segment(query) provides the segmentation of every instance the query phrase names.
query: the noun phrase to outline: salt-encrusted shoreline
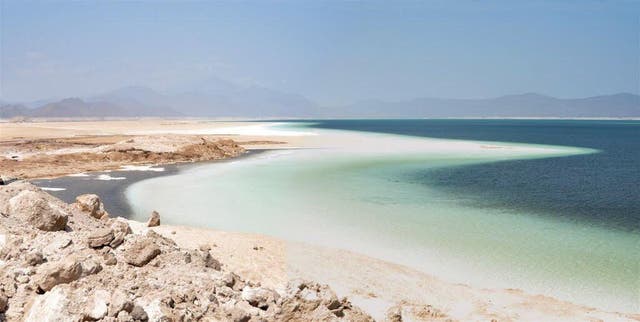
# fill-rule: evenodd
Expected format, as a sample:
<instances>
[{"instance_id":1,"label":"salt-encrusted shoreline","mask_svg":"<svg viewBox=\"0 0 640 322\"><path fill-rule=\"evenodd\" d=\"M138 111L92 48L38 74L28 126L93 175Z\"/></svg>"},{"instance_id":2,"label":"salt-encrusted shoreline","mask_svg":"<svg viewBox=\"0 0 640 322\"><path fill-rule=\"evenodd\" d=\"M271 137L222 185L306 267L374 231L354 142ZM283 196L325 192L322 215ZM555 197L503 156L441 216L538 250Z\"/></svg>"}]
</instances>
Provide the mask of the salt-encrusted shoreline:
<instances>
[{"instance_id":1,"label":"salt-encrusted shoreline","mask_svg":"<svg viewBox=\"0 0 640 322\"><path fill-rule=\"evenodd\" d=\"M0 234L8 241L7 254L3 251L2 292L27 292L21 301L38 304L23 306L17 314L25 314L32 309L62 303L74 312L56 312L90 319L101 313L106 304L86 295L99 294L108 299L106 320L110 320L108 309L122 298L117 284L127 279L125 294L128 301L141 308L148 317L157 317L161 314L187 314L186 309L193 313L200 309L212 293L218 303L212 314L220 320L246 319L241 310L249 311L250 319L260 314L242 302L242 289L223 295L236 303L229 305L224 303L199 274L193 275L194 269L210 270L209 278L216 281L223 277L207 268L207 254L223 264L223 269L238 274L249 287L255 288L258 283L284 297L291 289L286 286L287 281L300 277L326 283L377 319L397 320L398 316L426 321L441 320L482 320L577 321L592 320L619 321L640 320L638 315L605 312L539 295L530 295L518 290L479 289L459 284L451 284L404 266L379 260L347 251L285 241L262 235L219 231L208 229L162 225L150 228L139 222L116 219L106 223L85 214L75 214L77 206L63 205L54 200L60 209L67 209L76 229L68 232L45 232L26 226L7 211L0 209L6 216L0 216ZM53 295L37 294L41 270L55 264L41 263L36 250L42 245L58 245L51 239L67 235L74 243L61 248L62 253L42 257L49 262L62 264L64 257L73 253L81 255L70 267L80 266L80 280L52 287ZM101 146L107 145L139 143L142 150L162 152L161 147L175 141L175 136L140 136L141 142L126 142L132 137L88 137L70 140ZM105 226L119 225L115 221L126 222L133 231L121 244L95 248L87 246L90 237L99 240L104 237L94 231ZM125 252L139 241L157 244L162 253L140 269L127 262ZM127 273L119 273L115 278L109 275L111 257L105 253L113 253L118 265L123 264ZM179 263L183 266L177 275L167 274L167 263ZM181 143L198 144L200 136L176 136ZM161 284L177 291L159 296L156 287ZM321 311L312 317L334 318L319 304ZM44 149L65 149L63 155L79 151L53 145ZM37 167L53 164L54 159L33 163ZM283 316L263 315L266 320L284 320ZM205 137L208 142L215 142L219 136ZM122 313L123 319L134 314L132 307L130 312ZM318 294L326 294L325 289L314 287ZM134 285L150 278L154 283ZM38 192L40 196L51 201L49 194ZM308 320L312 315L298 316L299 320ZM10 204L5 198L0 204L0 208ZM100 272L94 272L95 262L101 266ZM43 142L29 142L34 149ZM205 263L202 269L192 262ZM81 149L92 149L97 146L82 146ZM341 308L347 309L347 302L341 302ZM238 141L256 140L238 137ZM313 138L324 145L332 144ZM11 293L10 306L16 293ZM137 308L135 315L144 316ZM185 263L188 254L192 263ZM114 227L114 236L120 232ZM330 314L336 314L325 305ZM193 298L185 293L197 294ZM124 182L115 180L103 183ZM59 151L50 155L61 155Z\"/></svg>"},{"instance_id":2,"label":"salt-encrusted shoreline","mask_svg":"<svg viewBox=\"0 0 640 322\"><path fill-rule=\"evenodd\" d=\"M75 175L68 175L63 177L39 179L39 178L28 180L40 188L47 187L65 190L50 190L49 193L62 200L68 203L74 202L76 196L85 193L91 193L99 195L110 213L125 218L130 218L132 210L126 198L125 194L126 188L137 182L148 179L178 174L182 171L196 166L200 166L212 163L234 161L253 156L267 150L247 150L246 152L236 157L227 159L174 164L161 164L150 166L137 166L137 169L133 169L129 166L120 167L120 169L106 172L104 171L88 172ZM98 176L107 174L113 177L124 177L124 180L116 180L106 181L98 180ZM146 167L146 170L140 167Z\"/></svg>"},{"instance_id":3,"label":"salt-encrusted shoreline","mask_svg":"<svg viewBox=\"0 0 640 322\"><path fill-rule=\"evenodd\" d=\"M543 296L529 295L517 290L475 289L465 285L447 283L409 268L346 251L284 241L262 235L218 231L209 229L162 225L149 227L144 223L110 217L96 197L82 196L70 206L28 183L19 181L0 187L0 240L2 248L0 252L0 306L8 320L51 321L65 319L87 319L110 321L148 318L155 321L163 318L202 319L208 317L220 320L251 321L260 319L273 320L338 320L363 321L368 319L366 312L381 320L398 321L399 317L421 321L450 320L512 320L579 321L595 319L610 321L637 321L639 316L605 312ZM341 295L349 295L349 301L335 297L333 291L312 282L293 282L301 279L327 283ZM351 302L365 310L360 311Z\"/></svg>"}]
</instances>

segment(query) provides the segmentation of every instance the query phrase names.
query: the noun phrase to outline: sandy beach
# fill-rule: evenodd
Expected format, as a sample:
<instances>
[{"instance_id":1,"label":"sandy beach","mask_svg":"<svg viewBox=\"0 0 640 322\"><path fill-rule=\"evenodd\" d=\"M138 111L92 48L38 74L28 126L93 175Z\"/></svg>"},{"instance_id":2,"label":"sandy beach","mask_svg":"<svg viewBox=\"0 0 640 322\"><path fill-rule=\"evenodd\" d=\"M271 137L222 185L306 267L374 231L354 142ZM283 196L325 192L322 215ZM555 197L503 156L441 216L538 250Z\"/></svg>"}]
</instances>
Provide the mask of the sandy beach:
<instances>
[{"instance_id":1,"label":"sandy beach","mask_svg":"<svg viewBox=\"0 0 640 322\"><path fill-rule=\"evenodd\" d=\"M390 311L398 310L406 320L425 321L457 320L462 321L583 321L587 320L620 321L640 320L640 315L606 311L555 299L544 294L528 294L518 289L480 288L462 284L451 283L413 268L359 254L337 247L326 247L314 243L294 242L263 235L165 224L150 229L140 222L129 220L129 224L136 234L152 230L175 241L182 248L195 249L204 245L211 246L211 254L245 279L258 282L265 286L278 290L284 290L288 280L300 278L312 280L330 285L340 296L345 296L377 320L384 320ZM141 119L137 120L18 123L0 123L0 155L3 159L2 175L27 179L55 177L84 172L120 169L132 165L159 165L172 163L208 161L238 157L248 149L302 149L336 147L335 137L323 137L311 132L278 130L266 123L190 120ZM536 151L542 147L517 147L487 144L452 143L446 140L424 143L424 148L443 155L457 149L467 151L472 156L485 150L498 150L507 155ZM97 160L87 156L104 154L114 150L146 151L155 157L146 159L123 157L119 159ZM395 154L414 150L417 144L407 140L406 147L386 137L380 137L375 153L387 149ZM373 153L370 146L360 145L357 137L341 136L340 146L348 146L342 153ZM184 156L185 149L204 145L206 149L192 153L207 152L206 157ZM62 163L52 162L57 159L68 160ZM549 150L549 154L560 152Z\"/></svg>"},{"instance_id":2,"label":"sandy beach","mask_svg":"<svg viewBox=\"0 0 640 322\"><path fill-rule=\"evenodd\" d=\"M154 228L156 232L173 239L180 245L191 249L203 244L213 245L212 252L230 266L232 270L239 272L248 279L257 280L276 289L283 288L286 280L300 278L313 280L330 285L342 296L347 297L377 320L383 320L388 310L399 303L417 321L443 321L447 320L464 321L580 321L591 320L614 321L636 321L640 316L600 311L595 309L566 302L542 295L527 294L517 289L476 289L465 285L448 283L405 266L395 264L347 251L300 243L288 242L262 235L232 232L227 232L189 227L168 225ZM139 223L132 222L134 229L148 229Z\"/></svg>"}]
</instances>

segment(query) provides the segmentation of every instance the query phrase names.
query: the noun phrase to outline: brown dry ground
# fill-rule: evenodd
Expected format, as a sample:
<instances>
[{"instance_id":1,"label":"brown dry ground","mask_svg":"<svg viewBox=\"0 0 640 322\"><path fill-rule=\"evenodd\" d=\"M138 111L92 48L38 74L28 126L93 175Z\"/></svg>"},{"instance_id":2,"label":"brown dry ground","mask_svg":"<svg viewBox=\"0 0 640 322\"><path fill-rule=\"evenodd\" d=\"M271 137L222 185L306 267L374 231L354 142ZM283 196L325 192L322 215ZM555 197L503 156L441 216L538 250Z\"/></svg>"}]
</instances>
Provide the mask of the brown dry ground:
<instances>
[{"instance_id":1,"label":"brown dry ground","mask_svg":"<svg viewBox=\"0 0 640 322\"><path fill-rule=\"evenodd\" d=\"M0 168L1 174L6 176L25 179L59 176L82 172L117 169L125 165L170 164L174 163L218 160L238 156L246 150L231 139L206 138L199 136L174 136L171 140L176 146L171 149L156 151L134 144L139 137L108 136L110 137L89 137L66 139L46 139L0 142L0 153L4 152L4 156L0 157ZM145 137L146 141L154 141L153 138ZM253 142L243 142L245 146Z\"/></svg>"},{"instance_id":2,"label":"brown dry ground","mask_svg":"<svg viewBox=\"0 0 640 322\"><path fill-rule=\"evenodd\" d=\"M248 123L228 122L216 122L200 120L180 120L141 119L135 120L91 121L62 121L14 123L0 122L0 175L11 177L27 179L59 176L82 172L109 170L117 169L124 165L152 165L215 160L238 156L248 149L281 147L288 145L280 138L232 135L197 135L169 134L173 131L202 130L229 127L235 127Z\"/></svg>"}]
</instances>

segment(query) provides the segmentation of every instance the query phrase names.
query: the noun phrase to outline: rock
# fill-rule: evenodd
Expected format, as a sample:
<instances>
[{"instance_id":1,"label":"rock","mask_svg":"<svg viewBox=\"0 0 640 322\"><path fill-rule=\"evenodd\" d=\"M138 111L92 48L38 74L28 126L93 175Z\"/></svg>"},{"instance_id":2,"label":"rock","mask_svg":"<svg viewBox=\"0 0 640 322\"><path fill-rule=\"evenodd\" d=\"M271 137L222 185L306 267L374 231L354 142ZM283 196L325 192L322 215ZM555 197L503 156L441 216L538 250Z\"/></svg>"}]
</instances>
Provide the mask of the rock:
<instances>
[{"instance_id":1,"label":"rock","mask_svg":"<svg viewBox=\"0 0 640 322\"><path fill-rule=\"evenodd\" d=\"M342 305L341 301L340 301L335 293L328 286L324 286L319 288L318 295L321 300L321 303L325 306L330 310L335 310L339 309Z\"/></svg>"},{"instance_id":2,"label":"rock","mask_svg":"<svg viewBox=\"0 0 640 322\"><path fill-rule=\"evenodd\" d=\"M105 265L107 265L111 266L116 264L117 262L117 260L114 254L110 252L103 254L103 260L105 261Z\"/></svg>"},{"instance_id":3,"label":"rock","mask_svg":"<svg viewBox=\"0 0 640 322\"><path fill-rule=\"evenodd\" d=\"M126 219L121 218L117 218L112 220L111 227L115 232L121 232L125 233L125 235L131 234L132 230L129 224L126 220Z\"/></svg>"},{"instance_id":4,"label":"rock","mask_svg":"<svg viewBox=\"0 0 640 322\"><path fill-rule=\"evenodd\" d=\"M132 303L124 292L120 290L116 290L111 294L110 299L110 304L108 310L108 315L113 317L117 316L119 312L124 311L128 313L131 312L134 306L133 301Z\"/></svg>"},{"instance_id":5,"label":"rock","mask_svg":"<svg viewBox=\"0 0 640 322\"><path fill-rule=\"evenodd\" d=\"M147 227L155 227L160 225L160 217L158 212L157 211L153 211L151 214L149 219L147 223Z\"/></svg>"},{"instance_id":6,"label":"rock","mask_svg":"<svg viewBox=\"0 0 640 322\"><path fill-rule=\"evenodd\" d=\"M61 250L67 247L72 244L72 240L70 237L66 236L60 236L53 240L50 244L45 247L44 246L43 252L45 256L50 256L57 253Z\"/></svg>"},{"instance_id":7,"label":"rock","mask_svg":"<svg viewBox=\"0 0 640 322\"><path fill-rule=\"evenodd\" d=\"M95 229L87 238L88 244L90 247L95 248L102 247L110 244L114 239L113 229L108 228L104 228L100 229Z\"/></svg>"},{"instance_id":8,"label":"rock","mask_svg":"<svg viewBox=\"0 0 640 322\"><path fill-rule=\"evenodd\" d=\"M44 262L44 258L41 252L33 252L35 253L30 253L26 256L26 260L27 264L31 266L35 266L43 263Z\"/></svg>"},{"instance_id":9,"label":"rock","mask_svg":"<svg viewBox=\"0 0 640 322\"><path fill-rule=\"evenodd\" d=\"M221 264L217 259L213 258L209 252L206 252L204 256L204 262L206 267L212 268L219 271L221 270Z\"/></svg>"},{"instance_id":10,"label":"rock","mask_svg":"<svg viewBox=\"0 0 640 322\"><path fill-rule=\"evenodd\" d=\"M133 233L128 223L124 221L120 220L115 220L111 226L114 232L114 238L109 244L110 247L115 248L122 244L127 234Z\"/></svg>"},{"instance_id":11,"label":"rock","mask_svg":"<svg viewBox=\"0 0 640 322\"><path fill-rule=\"evenodd\" d=\"M114 234L114 238L113 239L109 244L110 247L112 248L116 248L124 242L125 235L121 232L118 232Z\"/></svg>"},{"instance_id":12,"label":"rock","mask_svg":"<svg viewBox=\"0 0 640 322\"><path fill-rule=\"evenodd\" d=\"M129 264L140 267L145 265L161 253L160 248L153 243L149 240L145 240L137 242L124 252L125 261Z\"/></svg>"},{"instance_id":13,"label":"rock","mask_svg":"<svg viewBox=\"0 0 640 322\"><path fill-rule=\"evenodd\" d=\"M82 268L81 263L74 258L68 258L59 262L51 262L41 265L36 281L37 286L44 291L49 291L55 286L61 284L69 283L80 278L82 273Z\"/></svg>"},{"instance_id":14,"label":"rock","mask_svg":"<svg viewBox=\"0 0 640 322\"><path fill-rule=\"evenodd\" d=\"M228 311L228 319L229 321L238 322L248 322L251 318L251 314L246 311L240 308L238 308L234 307Z\"/></svg>"},{"instance_id":15,"label":"rock","mask_svg":"<svg viewBox=\"0 0 640 322\"><path fill-rule=\"evenodd\" d=\"M130 322L134 321L132 317L130 316L129 312L125 311L120 311L117 316L117 321L120 322Z\"/></svg>"},{"instance_id":16,"label":"rock","mask_svg":"<svg viewBox=\"0 0 640 322\"><path fill-rule=\"evenodd\" d=\"M102 270L102 267L100 263L95 260L91 259L87 259L81 263L82 269L82 276L86 276L98 273Z\"/></svg>"},{"instance_id":17,"label":"rock","mask_svg":"<svg viewBox=\"0 0 640 322\"><path fill-rule=\"evenodd\" d=\"M131 317L135 320L143 321L147 321L148 319L147 313L145 311L141 306L135 305L137 306L134 306L130 313Z\"/></svg>"},{"instance_id":18,"label":"rock","mask_svg":"<svg viewBox=\"0 0 640 322\"><path fill-rule=\"evenodd\" d=\"M187 316L184 311L185 305L189 305L192 303L177 304L172 301L171 297L166 297L162 299L157 297L152 299L151 298L146 301L140 301L139 306L144 309L145 312L149 321L159 321L163 322L178 321L199 321L202 319L197 319L192 316ZM196 307L192 306L189 310L198 311ZM176 311L172 309L176 307Z\"/></svg>"},{"instance_id":19,"label":"rock","mask_svg":"<svg viewBox=\"0 0 640 322\"><path fill-rule=\"evenodd\" d=\"M89 299L86 305L85 310L85 319L95 320L99 320L103 318L107 315L109 303L107 300L110 296L106 290L95 290Z\"/></svg>"},{"instance_id":20,"label":"rock","mask_svg":"<svg viewBox=\"0 0 640 322\"><path fill-rule=\"evenodd\" d=\"M76 197L76 206L82 211L87 213L93 217L99 219L104 217L108 217L108 213L104 210L104 206L100 199L97 195L93 194L85 194Z\"/></svg>"},{"instance_id":21,"label":"rock","mask_svg":"<svg viewBox=\"0 0 640 322\"><path fill-rule=\"evenodd\" d=\"M4 294L0 294L0 313L5 313L8 307L8 299Z\"/></svg>"},{"instance_id":22,"label":"rock","mask_svg":"<svg viewBox=\"0 0 640 322\"><path fill-rule=\"evenodd\" d=\"M75 319L66 311L70 304L69 293L67 289L59 287L52 291L45 294L36 296L34 301L29 310L25 314L24 322L45 322L68 321L76 321L80 320L79 317Z\"/></svg>"},{"instance_id":23,"label":"rock","mask_svg":"<svg viewBox=\"0 0 640 322\"><path fill-rule=\"evenodd\" d=\"M23 219L31 225L41 230L48 231L58 231L64 229L67 223L68 215L56 206L51 203L41 195L36 192L29 190L24 190L9 200L9 214Z\"/></svg>"},{"instance_id":24,"label":"rock","mask_svg":"<svg viewBox=\"0 0 640 322\"><path fill-rule=\"evenodd\" d=\"M241 298L246 301L251 305L259 308L265 310L279 298L278 294L271 290L260 287L255 287L245 286L242 291Z\"/></svg>"},{"instance_id":25,"label":"rock","mask_svg":"<svg viewBox=\"0 0 640 322\"><path fill-rule=\"evenodd\" d=\"M238 284L239 276L234 273L230 272L226 272L218 281L219 285L224 286L231 288L237 288L236 284Z\"/></svg>"}]
</instances>

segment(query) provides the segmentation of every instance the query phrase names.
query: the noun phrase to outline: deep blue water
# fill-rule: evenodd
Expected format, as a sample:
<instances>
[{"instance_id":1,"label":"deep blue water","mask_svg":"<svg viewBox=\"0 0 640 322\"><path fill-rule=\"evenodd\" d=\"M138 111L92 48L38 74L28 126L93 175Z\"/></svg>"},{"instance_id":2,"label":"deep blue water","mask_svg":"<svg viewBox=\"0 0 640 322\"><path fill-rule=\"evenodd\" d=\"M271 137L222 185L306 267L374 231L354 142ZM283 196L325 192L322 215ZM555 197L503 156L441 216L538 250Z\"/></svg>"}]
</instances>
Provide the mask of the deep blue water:
<instances>
[{"instance_id":1,"label":"deep blue water","mask_svg":"<svg viewBox=\"0 0 640 322\"><path fill-rule=\"evenodd\" d=\"M542 159L506 161L485 164L420 170L404 175L403 180L429 185L460 199L466 206L492 208L497 210L520 210L571 221L585 221L607 228L640 233L640 121L552 120L319 120L312 127L320 128L365 131L438 138L559 145L598 149L601 153Z\"/></svg>"}]
</instances>

